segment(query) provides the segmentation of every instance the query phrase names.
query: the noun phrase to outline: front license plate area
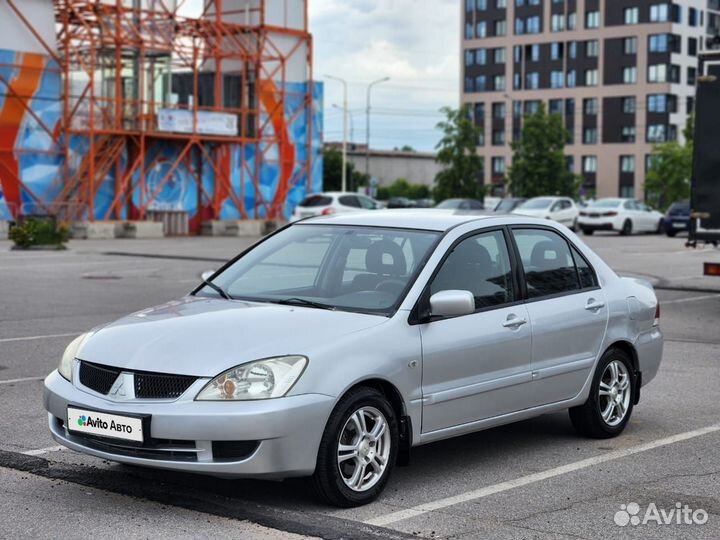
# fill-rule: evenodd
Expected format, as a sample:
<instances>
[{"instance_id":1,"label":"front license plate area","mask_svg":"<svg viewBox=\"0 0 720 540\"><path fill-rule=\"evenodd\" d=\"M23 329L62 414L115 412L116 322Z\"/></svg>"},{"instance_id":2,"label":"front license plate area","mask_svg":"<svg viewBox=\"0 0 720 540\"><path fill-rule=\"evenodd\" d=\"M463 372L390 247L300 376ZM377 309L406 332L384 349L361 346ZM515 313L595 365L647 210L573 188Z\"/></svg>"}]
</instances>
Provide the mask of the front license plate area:
<instances>
[{"instance_id":1,"label":"front license plate area","mask_svg":"<svg viewBox=\"0 0 720 540\"><path fill-rule=\"evenodd\" d=\"M98 411L68 406L67 413L67 427L70 432L102 439L108 439L142 445L145 441L145 433L149 434L149 416L135 416L119 414L114 414Z\"/></svg>"}]
</instances>

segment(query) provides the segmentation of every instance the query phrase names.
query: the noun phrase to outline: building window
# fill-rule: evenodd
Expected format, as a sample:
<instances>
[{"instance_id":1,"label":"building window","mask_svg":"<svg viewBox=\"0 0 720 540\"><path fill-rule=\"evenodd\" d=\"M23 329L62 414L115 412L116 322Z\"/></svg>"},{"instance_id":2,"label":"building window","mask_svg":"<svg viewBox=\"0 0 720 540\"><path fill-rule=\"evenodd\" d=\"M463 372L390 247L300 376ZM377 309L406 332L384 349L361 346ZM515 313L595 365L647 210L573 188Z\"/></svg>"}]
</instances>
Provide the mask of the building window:
<instances>
[{"instance_id":1,"label":"building window","mask_svg":"<svg viewBox=\"0 0 720 540\"><path fill-rule=\"evenodd\" d=\"M476 50L475 59L476 64L479 65L486 65L487 55L486 49L482 48Z\"/></svg>"},{"instance_id":2,"label":"building window","mask_svg":"<svg viewBox=\"0 0 720 540\"><path fill-rule=\"evenodd\" d=\"M469 77L465 77L464 82L464 91L467 92L473 92L474 90L474 82L473 78Z\"/></svg>"},{"instance_id":3,"label":"building window","mask_svg":"<svg viewBox=\"0 0 720 540\"><path fill-rule=\"evenodd\" d=\"M526 89L539 89L539 72L527 72L526 75Z\"/></svg>"},{"instance_id":4,"label":"building window","mask_svg":"<svg viewBox=\"0 0 720 540\"><path fill-rule=\"evenodd\" d=\"M585 28L592 29L599 28L599 23L600 19L599 15L599 11L588 11L585 15Z\"/></svg>"},{"instance_id":5,"label":"building window","mask_svg":"<svg viewBox=\"0 0 720 540\"><path fill-rule=\"evenodd\" d=\"M532 16L527 18L525 23L526 29L526 33L531 34L536 34L541 32L540 16Z\"/></svg>"},{"instance_id":6,"label":"building window","mask_svg":"<svg viewBox=\"0 0 720 540\"><path fill-rule=\"evenodd\" d=\"M667 135L667 126L663 124L653 124L647 126L647 142L654 143L665 142Z\"/></svg>"},{"instance_id":7,"label":"building window","mask_svg":"<svg viewBox=\"0 0 720 540\"><path fill-rule=\"evenodd\" d=\"M648 82L653 83L662 83L667 82L667 64L653 64L648 67Z\"/></svg>"},{"instance_id":8,"label":"building window","mask_svg":"<svg viewBox=\"0 0 720 540\"><path fill-rule=\"evenodd\" d=\"M691 115L694 111L694 97L692 96L687 96L686 99L686 114Z\"/></svg>"},{"instance_id":9,"label":"building window","mask_svg":"<svg viewBox=\"0 0 720 540\"><path fill-rule=\"evenodd\" d=\"M507 7L507 3L506 0L496 0L495 4L496 6L496 8L505 8Z\"/></svg>"},{"instance_id":10,"label":"building window","mask_svg":"<svg viewBox=\"0 0 720 540\"><path fill-rule=\"evenodd\" d=\"M574 59L577 57L577 43L576 41L572 41L568 43L568 54L569 58Z\"/></svg>"},{"instance_id":11,"label":"building window","mask_svg":"<svg viewBox=\"0 0 720 540\"><path fill-rule=\"evenodd\" d=\"M551 32L559 32L565 30L565 18L564 14L552 14L551 19Z\"/></svg>"},{"instance_id":12,"label":"building window","mask_svg":"<svg viewBox=\"0 0 720 540\"><path fill-rule=\"evenodd\" d=\"M494 102L492 105L492 114L493 118L498 119L504 119L505 117L506 110L505 106L505 102Z\"/></svg>"},{"instance_id":13,"label":"building window","mask_svg":"<svg viewBox=\"0 0 720 540\"><path fill-rule=\"evenodd\" d=\"M584 173L597 173L597 156L582 156L582 168Z\"/></svg>"},{"instance_id":14,"label":"building window","mask_svg":"<svg viewBox=\"0 0 720 540\"><path fill-rule=\"evenodd\" d=\"M513 47L513 58L515 63L520 63L522 59L522 46L518 45L517 45Z\"/></svg>"},{"instance_id":15,"label":"building window","mask_svg":"<svg viewBox=\"0 0 720 540\"><path fill-rule=\"evenodd\" d=\"M506 57L505 53L506 49L503 47L499 48L497 48L493 49L493 53L494 61L495 64L501 64L505 63Z\"/></svg>"},{"instance_id":16,"label":"building window","mask_svg":"<svg viewBox=\"0 0 720 540\"><path fill-rule=\"evenodd\" d=\"M598 82L598 69L589 69L585 71L585 86L597 86Z\"/></svg>"},{"instance_id":17,"label":"building window","mask_svg":"<svg viewBox=\"0 0 720 540\"><path fill-rule=\"evenodd\" d=\"M487 9L487 0L477 0L476 4L477 6L477 10L479 11L483 11Z\"/></svg>"},{"instance_id":18,"label":"building window","mask_svg":"<svg viewBox=\"0 0 720 540\"><path fill-rule=\"evenodd\" d=\"M497 146L501 146L505 144L505 130L500 128L501 129L493 129L492 136L492 145Z\"/></svg>"},{"instance_id":19,"label":"building window","mask_svg":"<svg viewBox=\"0 0 720 540\"><path fill-rule=\"evenodd\" d=\"M567 29L570 30L575 30L577 26L577 19L576 12L570 12L567 16Z\"/></svg>"},{"instance_id":20,"label":"building window","mask_svg":"<svg viewBox=\"0 0 720 540\"><path fill-rule=\"evenodd\" d=\"M506 86L506 82L505 75L495 75L493 78L493 89L496 91L504 91Z\"/></svg>"},{"instance_id":21,"label":"building window","mask_svg":"<svg viewBox=\"0 0 720 540\"><path fill-rule=\"evenodd\" d=\"M485 75L480 75L475 78L475 91L477 92L481 92L486 90L486 84L487 80Z\"/></svg>"},{"instance_id":22,"label":"building window","mask_svg":"<svg viewBox=\"0 0 720 540\"><path fill-rule=\"evenodd\" d=\"M517 35L521 35L525 33L525 20L519 17L515 19L514 29L514 33Z\"/></svg>"},{"instance_id":23,"label":"building window","mask_svg":"<svg viewBox=\"0 0 720 540\"><path fill-rule=\"evenodd\" d=\"M634 66L623 67L623 84L635 84L637 81L637 68Z\"/></svg>"},{"instance_id":24,"label":"building window","mask_svg":"<svg viewBox=\"0 0 720 540\"><path fill-rule=\"evenodd\" d=\"M688 55L692 56L696 56L697 55L698 45L698 41L696 38L690 37L688 39ZM720 8L720 3L719 6Z\"/></svg>"},{"instance_id":25,"label":"building window","mask_svg":"<svg viewBox=\"0 0 720 540\"><path fill-rule=\"evenodd\" d=\"M504 20L498 20L494 22L494 35L497 36L505 36L506 34L506 21Z\"/></svg>"},{"instance_id":26,"label":"building window","mask_svg":"<svg viewBox=\"0 0 720 540\"><path fill-rule=\"evenodd\" d=\"M552 71L551 74L551 85L550 83L551 88L560 88L564 87L564 71Z\"/></svg>"},{"instance_id":27,"label":"building window","mask_svg":"<svg viewBox=\"0 0 720 540\"><path fill-rule=\"evenodd\" d=\"M621 142L626 143L634 143L636 140L636 130L634 126L623 126L621 133Z\"/></svg>"},{"instance_id":28,"label":"building window","mask_svg":"<svg viewBox=\"0 0 720 540\"><path fill-rule=\"evenodd\" d=\"M487 24L485 21L481 21L476 24L476 37L479 38L483 38L487 37Z\"/></svg>"},{"instance_id":29,"label":"building window","mask_svg":"<svg viewBox=\"0 0 720 540\"><path fill-rule=\"evenodd\" d=\"M630 7L623 10L623 17L625 25L633 25L638 24L639 18L639 7Z\"/></svg>"},{"instance_id":30,"label":"building window","mask_svg":"<svg viewBox=\"0 0 720 540\"><path fill-rule=\"evenodd\" d=\"M563 43L559 42L552 42L550 48L550 54L551 60L562 60L563 56Z\"/></svg>"},{"instance_id":31,"label":"building window","mask_svg":"<svg viewBox=\"0 0 720 540\"><path fill-rule=\"evenodd\" d=\"M482 127L484 123L485 113L485 103L481 102L474 103L474 122L476 126Z\"/></svg>"},{"instance_id":32,"label":"building window","mask_svg":"<svg viewBox=\"0 0 720 540\"><path fill-rule=\"evenodd\" d=\"M513 76L513 88L514 90L518 90L522 88L522 81L521 74L519 73L514 73Z\"/></svg>"},{"instance_id":33,"label":"building window","mask_svg":"<svg viewBox=\"0 0 720 540\"><path fill-rule=\"evenodd\" d=\"M635 156L631 155L620 155L620 168L621 172L626 173L635 173Z\"/></svg>"},{"instance_id":34,"label":"building window","mask_svg":"<svg viewBox=\"0 0 720 540\"><path fill-rule=\"evenodd\" d=\"M465 66L471 66L474 64L475 58L475 51L471 50L465 50L464 53L465 62Z\"/></svg>"},{"instance_id":35,"label":"building window","mask_svg":"<svg viewBox=\"0 0 720 540\"><path fill-rule=\"evenodd\" d=\"M636 99L634 96L622 97L622 107L623 113L630 114L634 114L636 111Z\"/></svg>"},{"instance_id":36,"label":"building window","mask_svg":"<svg viewBox=\"0 0 720 540\"><path fill-rule=\"evenodd\" d=\"M567 72L566 82L566 86L569 88L574 88L576 85L576 72L575 70L571 70Z\"/></svg>"},{"instance_id":37,"label":"building window","mask_svg":"<svg viewBox=\"0 0 720 540\"><path fill-rule=\"evenodd\" d=\"M619 196L622 198L627 198L634 199L635 197L635 191L634 186L629 186L625 185L627 186L620 186Z\"/></svg>"},{"instance_id":38,"label":"building window","mask_svg":"<svg viewBox=\"0 0 720 540\"><path fill-rule=\"evenodd\" d=\"M597 115L598 111L598 98L585 98L583 101L583 109L585 115Z\"/></svg>"},{"instance_id":39,"label":"building window","mask_svg":"<svg viewBox=\"0 0 720 540\"><path fill-rule=\"evenodd\" d=\"M512 104L513 112L513 117L516 118L521 118L522 116L522 101L518 100L514 100Z\"/></svg>"},{"instance_id":40,"label":"building window","mask_svg":"<svg viewBox=\"0 0 720 540\"><path fill-rule=\"evenodd\" d=\"M626 55L633 55L637 54L637 37L628 37L623 39L623 53Z\"/></svg>"},{"instance_id":41,"label":"building window","mask_svg":"<svg viewBox=\"0 0 720 540\"><path fill-rule=\"evenodd\" d=\"M503 175L505 172L505 157L492 157L492 170L493 174L498 175Z\"/></svg>"},{"instance_id":42,"label":"building window","mask_svg":"<svg viewBox=\"0 0 720 540\"><path fill-rule=\"evenodd\" d=\"M534 62L538 62L540 58L540 45L536 44L526 46L526 57L529 61Z\"/></svg>"},{"instance_id":43,"label":"building window","mask_svg":"<svg viewBox=\"0 0 720 540\"><path fill-rule=\"evenodd\" d=\"M693 86L695 85L696 81L696 74L697 72L695 67L688 67L687 70L687 84Z\"/></svg>"},{"instance_id":44,"label":"building window","mask_svg":"<svg viewBox=\"0 0 720 540\"><path fill-rule=\"evenodd\" d=\"M591 57L598 57L599 53L599 42L596 40L585 41L585 49L586 57L590 58Z\"/></svg>"},{"instance_id":45,"label":"building window","mask_svg":"<svg viewBox=\"0 0 720 540\"><path fill-rule=\"evenodd\" d=\"M539 113L540 104L540 100L529 100L524 102L525 110L525 115L533 115Z\"/></svg>"},{"instance_id":46,"label":"building window","mask_svg":"<svg viewBox=\"0 0 720 540\"><path fill-rule=\"evenodd\" d=\"M669 49L669 38L668 34L653 34L648 36L648 48L649 52L655 53L662 52L667 52Z\"/></svg>"},{"instance_id":47,"label":"building window","mask_svg":"<svg viewBox=\"0 0 720 540\"><path fill-rule=\"evenodd\" d=\"M549 102L549 113L552 114L562 114L562 113L563 106L562 99L550 99Z\"/></svg>"},{"instance_id":48,"label":"building window","mask_svg":"<svg viewBox=\"0 0 720 540\"><path fill-rule=\"evenodd\" d=\"M655 4L650 6L649 12L649 16L650 22L667 22L669 19L669 11L668 4Z\"/></svg>"},{"instance_id":49,"label":"building window","mask_svg":"<svg viewBox=\"0 0 720 540\"><path fill-rule=\"evenodd\" d=\"M471 23L466 23L465 28L465 39L474 39L473 26Z\"/></svg>"},{"instance_id":50,"label":"building window","mask_svg":"<svg viewBox=\"0 0 720 540\"><path fill-rule=\"evenodd\" d=\"M583 144L597 144L597 128L585 128L583 131Z\"/></svg>"},{"instance_id":51,"label":"building window","mask_svg":"<svg viewBox=\"0 0 720 540\"><path fill-rule=\"evenodd\" d=\"M698 26L698 11L696 8L690 7L688 11L688 22L689 26L694 27Z\"/></svg>"}]
</instances>

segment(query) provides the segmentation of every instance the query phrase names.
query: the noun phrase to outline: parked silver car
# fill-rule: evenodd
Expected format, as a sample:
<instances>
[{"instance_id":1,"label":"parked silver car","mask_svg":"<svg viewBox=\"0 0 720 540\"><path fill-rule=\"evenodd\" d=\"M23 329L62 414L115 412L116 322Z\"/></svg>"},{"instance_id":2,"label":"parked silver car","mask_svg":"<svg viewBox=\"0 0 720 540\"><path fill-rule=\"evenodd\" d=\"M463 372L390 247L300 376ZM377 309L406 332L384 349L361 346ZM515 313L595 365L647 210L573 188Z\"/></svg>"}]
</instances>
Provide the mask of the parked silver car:
<instances>
[{"instance_id":1,"label":"parked silver car","mask_svg":"<svg viewBox=\"0 0 720 540\"><path fill-rule=\"evenodd\" d=\"M300 221L260 241L226 265L185 298L132 314L77 338L68 347L59 366L45 381L44 402L54 440L75 450L118 462L231 477L279 478L311 475L314 488L326 501L339 506L361 505L375 499L384 488L395 464L407 464L411 447L564 409L579 432L590 437L613 437L623 432L644 385L657 374L664 342L658 325L659 305L651 286L643 281L619 277L568 228L550 221L519 216L479 216L404 210L339 215Z\"/></svg>"}]
</instances>

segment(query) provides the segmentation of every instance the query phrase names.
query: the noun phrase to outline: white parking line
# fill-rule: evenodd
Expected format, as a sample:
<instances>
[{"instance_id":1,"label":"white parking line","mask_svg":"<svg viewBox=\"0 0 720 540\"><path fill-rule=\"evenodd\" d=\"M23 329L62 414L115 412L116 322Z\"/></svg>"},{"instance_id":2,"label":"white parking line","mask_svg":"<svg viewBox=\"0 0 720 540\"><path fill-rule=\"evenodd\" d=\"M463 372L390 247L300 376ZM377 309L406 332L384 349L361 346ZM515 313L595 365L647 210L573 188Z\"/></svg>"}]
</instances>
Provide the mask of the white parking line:
<instances>
[{"instance_id":1,"label":"white parking line","mask_svg":"<svg viewBox=\"0 0 720 540\"><path fill-rule=\"evenodd\" d=\"M10 384L23 382L34 381L39 381L44 380L44 377L24 377L26 378L21 378L5 380L0 380L0 385L6 384Z\"/></svg>"},{"instance_id":2,"label":"white parking line","mask_svg":"<svg viewBox=\"0 0 720 540\"><path fill-rule=\"evenodd\" d=\"M63 446L54 446L52 447L44 448L40 449L32 450L21 452L21 454L29 456L37 456L52 452L63 451L66 448Z\"/></svg>"},{"instance_id":3,"label":"white parking line","mask_svg":"<svg viewBox=\"0 0 720 540\"><path fill-rule=\"evenodd\" d=\"M720 294L712 294L708 295L705 295L686 298L675 299L673 300L660 301L661 307L668 304L672 304L689 302L698 301L716 298L720 298Z\"/></svg>"},{"instance_id":4,"label":"white parking line","mask_svg":"<svg viewBox=\"0 0 720 540\"><path fill-rule=\"evenodd\" d=\"M369 525L384 526L458 504L475 500L565 474L661 447L720 431L720 424L713 425L650 442L611 452L558 467L464 493L454 496L441 499L403 510L393 512L365 521Z\"/></svg>"},{"instance_id":5,"label":"white parking line","mask_svg":"<svg viewBox=\"0 0 720 540\"><path fill-rule=\"evenodd\" d=\"M0 343L27 341L55 338L77 336L82 332L72 332L74 333L53 334L47 335L29 336L9 338L0 338Z\"/></svg>"}]
</instances>

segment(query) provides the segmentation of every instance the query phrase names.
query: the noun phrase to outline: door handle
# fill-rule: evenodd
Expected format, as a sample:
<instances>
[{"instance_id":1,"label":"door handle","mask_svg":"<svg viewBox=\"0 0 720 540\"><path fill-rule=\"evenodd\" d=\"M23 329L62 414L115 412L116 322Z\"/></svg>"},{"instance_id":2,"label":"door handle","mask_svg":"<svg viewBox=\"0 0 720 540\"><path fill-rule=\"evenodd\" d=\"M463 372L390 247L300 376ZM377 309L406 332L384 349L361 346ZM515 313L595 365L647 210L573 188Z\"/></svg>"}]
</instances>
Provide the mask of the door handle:
<instances>
[{"instance_id":1,"label":"door handle","mask_svg":"<svg viewBox=\"0 0 720 540\"><path fill-rule=\"evenodd\" d=\"M527 324L527 319L521 318L514 316L509 316L507 320L501 324L502 326L508 328L516 329L525 324Z\"/></svg>"},{"instance_id":2,"label":"door handle","mask_svg":"<svg viewBox=\"0 0 720 540\"><path fill-rule=\"evenodd\" d=\"M605 306L605 302L597 301L591 298L592 299L589 299L585 307L586 310L591 311L597 311Z\"/></svg>"}]
</instances>

